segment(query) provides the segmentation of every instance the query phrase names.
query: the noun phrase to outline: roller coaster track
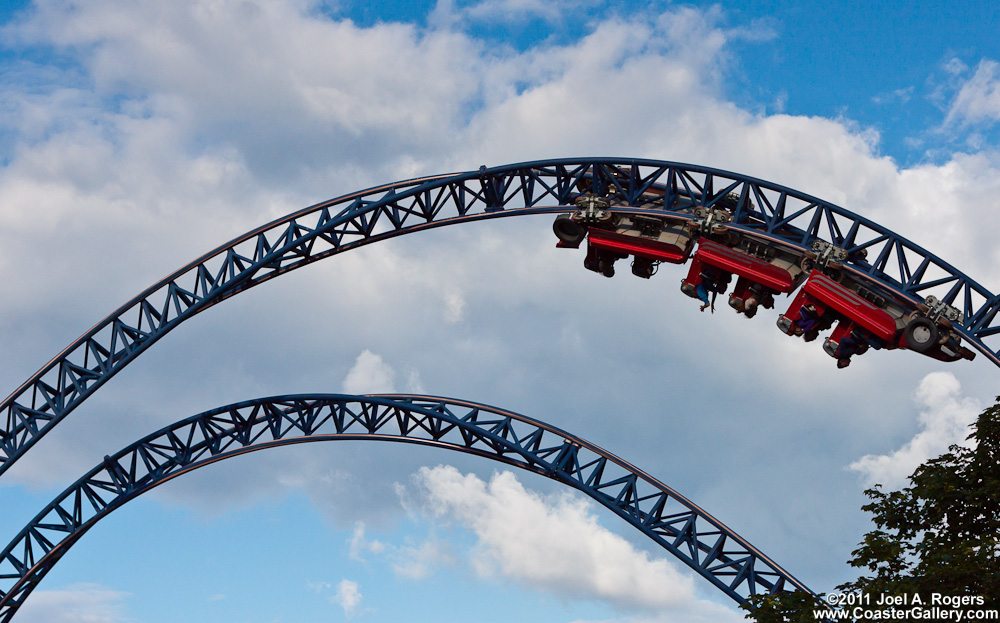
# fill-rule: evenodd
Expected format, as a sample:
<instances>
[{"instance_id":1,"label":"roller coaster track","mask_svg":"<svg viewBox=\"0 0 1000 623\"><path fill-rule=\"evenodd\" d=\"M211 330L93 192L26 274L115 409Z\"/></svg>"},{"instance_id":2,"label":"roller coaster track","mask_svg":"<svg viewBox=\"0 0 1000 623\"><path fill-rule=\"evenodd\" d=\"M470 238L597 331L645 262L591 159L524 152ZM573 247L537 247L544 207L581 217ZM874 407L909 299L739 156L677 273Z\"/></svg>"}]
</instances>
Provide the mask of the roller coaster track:
<instances>
[{"instance_id":1,"label":"roller coaster track","mask_svg":"<svg viewBox=\"0 0 1000 623\"><path fill-rule=\"evenodd\" d=\"M689 218L696 206L713 207L725 198L737 197L731 228L769 243L805 249L820 239L846 250L852 259L844 266L859 278L878 283L900 296L918 303L929 293L960 310L954 330L995 364L1000 366L1000 351L985 342L1000 332L1000 298L937 256L864 217L792 189L750 177L704 167L651 160L587 158L531 162L403 181L353 193L309 207L255 229L195 260L126 303L72 343L2 402L3 427L0 431L0 475L28 449L104 383L178 324L219 302L280 275L323 258L390 237L444 225L507 216L567 211L583 190L615 197L612 210Z\"/></svg>"},{"instance_id":2,"label":"roller coaster track","mask_svg":"<svg viewBox=\"0 0 1000 623\"><path fill-rule=\"evenodd\" d=\"M674 490L612 454L573 435L533 419L493 407L452 399L404 395L356 396L332 395L298 395L251 400L215 409L172 424L109 456L45 507L0 554L0 623L9 622L32 590L77 541L101 519L134 498L167 481L205 465L253 451L297 443L337 440L375 440L411 443L459 451L492 459L545 476L581 491L622 518L740 603L752 595L798 590L812 592L726 526Z\"/></svg>"}]
</instances>

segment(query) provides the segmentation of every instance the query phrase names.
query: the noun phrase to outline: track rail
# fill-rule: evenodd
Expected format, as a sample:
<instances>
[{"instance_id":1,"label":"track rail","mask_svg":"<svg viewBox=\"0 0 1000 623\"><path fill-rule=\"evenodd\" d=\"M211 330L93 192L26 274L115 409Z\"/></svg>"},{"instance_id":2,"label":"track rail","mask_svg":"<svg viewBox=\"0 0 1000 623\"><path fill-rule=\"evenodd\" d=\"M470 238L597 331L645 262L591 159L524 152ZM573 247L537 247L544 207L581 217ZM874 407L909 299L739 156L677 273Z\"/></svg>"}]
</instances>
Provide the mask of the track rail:
<instances>
[{"instance_id":1,"label":"track rail","mask_svg":"<svg viewBox=\"0 0 1000 623\"><path fill-rule=\"evenodd\" d=\"M403 181L349 194L304 209L267 224L221 246L175 272L110 314L57 355L0 404L0 475L27 450L104 383L181 322L230 297L301 266L370 243L429 228L497 217L567 211L583 188L615 196L614 210L688 217L695 206L712 206L728 195L738 196L732 227L767 241L807 250L814 240L825 240L853 253L847 269L917 303L928 293L961 310L961 321L954 328L974 347L1000 367L1000 349L985 342L1000 333L1000 298L938 257L884 227L837 206L786 187L734 173L692 165L651 160L590 158L531 162ZM863 249L871 260L857 259Z\"/></svg>"},{"instance_id":2,"label":"track rail","mask_svg":"<svg viewBox=\"0 0 1000 623\"><path fill-rule=\"evenodd\" d=\"M8 622L30 593L62 557L96 523L127 502L161 484L205 465L257 450L298 443L335 440L375 440L414 443L479 455L542 475L583 492L628 522L740 604L751 595L809 589L730 529L676 491L614 455L567 432L522 415L476 403L443 398L406 395L353 396L337 395L295 395L246 401L199 414L162 429L110 456L49 503L0 554L0 623Z\"/></svg>"}]
</instances>

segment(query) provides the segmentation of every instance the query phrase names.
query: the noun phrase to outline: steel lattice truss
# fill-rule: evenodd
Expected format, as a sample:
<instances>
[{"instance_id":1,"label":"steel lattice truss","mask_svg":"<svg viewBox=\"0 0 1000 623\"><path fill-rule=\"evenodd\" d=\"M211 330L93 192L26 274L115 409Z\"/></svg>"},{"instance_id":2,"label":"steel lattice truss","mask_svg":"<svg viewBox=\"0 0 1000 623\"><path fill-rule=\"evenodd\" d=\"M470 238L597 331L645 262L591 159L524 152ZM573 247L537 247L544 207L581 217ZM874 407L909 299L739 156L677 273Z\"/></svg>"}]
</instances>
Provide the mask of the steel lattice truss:
<instances>
[{"instance_id":1,"label":"steel lattice truss","mask_svg":"<svg viewBox=\"0 0 1000 623\"><path fill-rule=\"evenodd\" d=\"M331 255L397 235L448 224L513 215L566 211L583 190L614 195L613 209L637 213L668 214L687 219L695 206L713 206L726 196L738 196L733 227L757 238L804 249L820 238L847 250L853 259L845 266L859 276L876 282L915 302L930 294L959 309L962 320L954 328L977 349L1000 366L1000 351L985 342L1000 332L1000 298L946 262L886 228L839 207L785 187L733 173L690 165L658 161L592 158L533 162L410 180L365 190L312 206L258 228L206 254L129 301L60 353L1 404L4 428L0 431L0 474L41 437L111 377L178 324L218 302L279 275Z\"/></svg>"},{"instance_id":2,"label":"steel lattice truss","mask_svg":"<svg viewBox=\"0 0 1000 623\"><path fill-rule=\"evenodd\" d=\"M525 416L470 402L423 396L391 396L300 395L252 400L202 413L160 430L109 457L66 490L36 516L0 554L0 623L8 622L27 596L74 543L99 520L130 500L160 484L202 466L251 451L295 443L343 439L370 439L413 443L451 449L486 457L549 477L585 493L630 523L737 601L743 602L749 595L808 589L727 527L669 487L613 455L573 435Z\"/></svg>"}]
</instances>

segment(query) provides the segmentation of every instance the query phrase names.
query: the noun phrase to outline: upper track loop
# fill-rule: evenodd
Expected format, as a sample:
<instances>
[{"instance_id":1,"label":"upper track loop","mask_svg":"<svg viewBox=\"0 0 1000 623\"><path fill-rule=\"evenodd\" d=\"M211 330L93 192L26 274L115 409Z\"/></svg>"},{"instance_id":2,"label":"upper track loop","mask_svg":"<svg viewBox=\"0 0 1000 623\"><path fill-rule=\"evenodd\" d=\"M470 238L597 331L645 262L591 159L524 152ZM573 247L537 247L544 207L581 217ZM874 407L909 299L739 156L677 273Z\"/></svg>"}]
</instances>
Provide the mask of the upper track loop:
<instances>
[{"instance_id":1,"label":"upper track loop","mask_svg":"<svg viewBox=\"0 0 1000 623\"><path fill-rule=\"evenodd\" d=\"M699 207L709 209L726 198L735 198L731 228L769 243L807 250L819 239L847 251L850 258L844 268L917 304L929 293L960 311L954 330L995 364L1000 366L1000 350L985 343L1000 332L1000 298L943 260L880 225L837 206L786 187L734 173L699 166L653 160L586 158L531 162L407 180L345 195L304 209L260 227L200 257L121 306L61 352L0 404L5 418L0 434L0 475L30 447L103 384L174 327L208 307L277 276L320 259L373 242L424 229L474 220L569 210L581 194L595 192L616 197L612 210L682 216Z\"/></svg>"}]
</instances>

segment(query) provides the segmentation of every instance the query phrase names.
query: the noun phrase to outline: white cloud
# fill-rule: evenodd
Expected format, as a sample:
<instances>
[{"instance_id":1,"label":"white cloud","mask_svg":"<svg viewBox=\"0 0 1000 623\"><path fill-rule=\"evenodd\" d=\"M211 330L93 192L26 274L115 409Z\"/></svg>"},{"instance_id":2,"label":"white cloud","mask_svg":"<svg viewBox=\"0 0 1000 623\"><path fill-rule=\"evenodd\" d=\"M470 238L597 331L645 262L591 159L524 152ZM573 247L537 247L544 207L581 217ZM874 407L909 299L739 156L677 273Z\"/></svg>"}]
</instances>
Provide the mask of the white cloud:
<instances>
[{"instance_id":1,"label":"white cloud","mask_svg":"<svg viewBox=\"0 0 1000 623\"><path fill-rule=\"evenodd\" d=\"M343 382L342 388L344 393L351 394L394 393L395 370L390 366L379 356L366 349L357 358L354 365L348 373Z\"/></svg>"},{"instance_id":2,"label":"white cloud","mask_svg":"<svg viewBox=\"0 0 1000 623\"><path fill-rule=\"evenodd\" d=\"M943 64L943 68L947 73L956 76L960 75L968 71L969 67L957 57L953 57Z\"/></svg>"},{"instance_id":3,"label":"white cloud","mask_svg":"<svg viewBox=\"0 0 1000 623\"><path fill-rule=\"evenodd\" d=\"M34 591L17 613L16 619L20 623L123 623L129 620L125 615L125 600L129 594L92 584L76 584L63 589Z\"/></svg>"},{"instance_id":4,"label":"white cloud","mask_svg":"<svg viewBox=\"0 0 1000 623\"><path fill-rule=\"evenodd\" d=\"M982 226L989 213L1000 209L1000 152L985 152L976 154L957 154L941 165L919 165L898 172L895 179L896 192L885 198L879 219L884 224L902 233L965 272L995 293L1000 289L1000 249L989 243L989 228Z\"/></svg>"},{"instance_id":5,"label":"white cloud","mask_svg":"<svg viewBox=\"0 0 1000 623\"><path fill-rule=\"evenodd\" d=\"M945 453L951 445L968 445L969 428L983 408L977 400L962 395L961 385L954 375L948 372L934 372L923 378L916 392L916 400L921 407L919 418L921 431L902 447L889 455L867 455L850 465L850 469L860 472L868 485L879 483L891 490L905 485L908 478L921 463Z\"/></svg>"},{"instance_id":6,"label":"white cloud","mask_svg":"<svg viewBox=\"0 0 1000 623\"><path fill-rule=\"evenodd\" d=\"M99 49L84 57L98 89L158 93L165 104L185 104L180 109L188 114L205 115L221 121L234 114L237 121L266 112L289 115L304 114L318 121L327 120L351 132L359 132L371 124L405 127L449 119L463 103L462 78L468 78L465 58L476 58L464 37L441 32L424 38L415 26L398 23L379 24L367 29L355 26L350 20L328 20L304 2L213 2L194 0L163 5L146 1L125 5L95 0L69 10L60 3L40 2L31 19L6 33L21 43L53 44L78 51L99 43ZM455 72L451 80L424 81L421 69L447 66ZM405 93L411 106L401 108L395 104ZM387 73L395 76L395 80L382 80Z\"/></svg>"},{"instance_id":7,"label":"white cloud","mask_svg":"<svg viewBox=\"0 0 1000 623\"><path fill-rule=\"evenodd\" d=\"M376 554L381 554L385 549L385 545L377 540L367 540L365 537L365 524L362 522L357 522L353 530L351 539L349 541L349 554L352 559L363 562L365 560L362 554L366 552L370 552Z\"/></svg>"},{"instance_id":8,"label":"white cloud","mask_svg":"<svg viewBox=\"0 0 1000 623\"><path fill-rule=\"evenodd\" d=\"M403 545L386 544L376 539L372 540L365 539L365 525L361 522L357 522L349 542L350 557L361 562L367 562L361 554L368 553L385 557L389 562L394 573L398 576L412 580L424 579L433 573L435 568L455 564L455 558L450 546L446 542L436 538L428 538L419 543L408 542Z\"/></svg>"},{"instance_id":9,"label":"white cloud","mask_svg":"<svg viewBox=\"0 0 1000 623\"><path fill-rule=\"evenodd\" d=\"M460 11L460 15L469 19L482 21L502 19L509 21L521 21L536 17L551 22L558 22L565 19L567 12L578 10L581 5L594 3L578 0L557 0L553 1L535 0L485 0ZM440 2L435 11L440 15L443 9Z\"/></svg>"},{"instance_id":10,"label":"white cloud","mask_svg":"<svg viewBox=\"0 0 1000 623\"><path fill-rule=\"evenodd\" d=\"M908 102L912 97L915 87L913 86L897 89L878 95L872 97L872 101L877 104L899 103L904 104Z\"/></svg>"},{"instance_id":11,"label":"white cloud","mask_svg":"<svg viewBox=\"0 0 1000 623\"><path fill-rule=\"evenodd\" d=\"M964 83L950 105L946 119L946 124L957 122L965 124L989 123L1000 121L1000 62L988 59L984 59L979 63L973 76Z\"/></svg>"},{"instance_id":12,"label":"white cloud","mask_svg":"<svg viewBox=\"0 0 1000 623\"><path fill-rule=\"evenodd\" d=\"M511 472L495 473L488 483L471 474L463 475L455 467L439 466L435 468L423 468L415 475L427 511L433 516L453 520L474 533L478 539L471 553L473 567L482 577L510 579L534 589L573 599L598 599L626 612L670 610L676 618L686 616L697 609L714 612L723 619L730 614L735 621L741 619L730 611L707 602L699 602L694 595L692 578L679 572L667 561L637 550L625 540L601 526L591 503L569 494L547 498L527 490Z\"/></svg>"},{"instance_id":13,"label":"white cloud","mask_svg":"<svg viewBox=\"0 0 1000 623\"><path fill-rule=\"evenodd\" d=\"M381 356L373 353L366 348L356 359L354 364L348 372L342 384L342 392L350 394L395 393L397 372L392 366L385 362ZM405 384L406 391L412 393L424 393L424 387L418 370L412 369L406 373ZM341 473L340 478L345 477Z\"/></svg>"},{"instance_id":14,"label":"white cloud","mask_svg":"<svg viewBox=\"0 0 1000 623\"><path fill-rule=\"evenodd\" d=\"M361 604L362 598L358 583L344 578L338 585L336 595L331 599L336 603L342 607L346 616L350 618L357 614Z\"/></svg>"}]
</instances>

